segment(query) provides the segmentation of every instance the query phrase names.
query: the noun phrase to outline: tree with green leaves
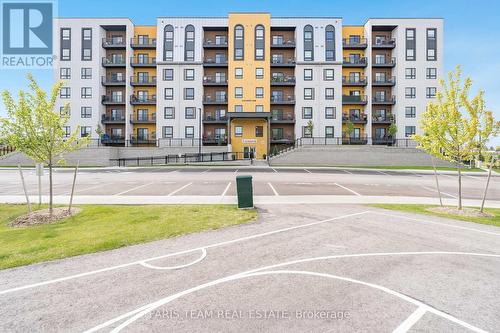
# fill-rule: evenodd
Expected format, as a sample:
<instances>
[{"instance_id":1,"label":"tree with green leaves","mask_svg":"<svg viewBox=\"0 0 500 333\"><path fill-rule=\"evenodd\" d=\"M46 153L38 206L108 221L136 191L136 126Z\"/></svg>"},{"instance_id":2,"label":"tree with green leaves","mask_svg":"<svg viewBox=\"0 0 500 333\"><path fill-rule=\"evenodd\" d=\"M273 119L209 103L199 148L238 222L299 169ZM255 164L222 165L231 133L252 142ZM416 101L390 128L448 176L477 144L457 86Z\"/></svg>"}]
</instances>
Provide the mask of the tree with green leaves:
<instances>
[{"instance_id":1,"label":"tree with green leaves","mask_svg":"<svg viewBox=\"0 0 500 333\"><path fill-rule=\"evenodd\" d=\"M47 164L49 171L49 186L50 190L49 209L51 216L53 209L53 166L64 163L63 154L76 150L88 144L88 138L78 138L79 127L66 138L64 127L69 119L69 104L64 105L60 113L55 110L56 102L64 82L54 83L49 96L37 83L31 74L27 74L27 78L29 82L29 91L19 91L17 102L8 91L3 91L2 95L8 117L0 120L0 135L8 145L25 154L36 162Z\"/></svg>"},{"instance_id":2,"label":"tree with green leaves","mask_svg":"<svg viewBox=\"0 0 500 333\"><path fill-rule=\"evenodd\" d=\"M460 65L454 71L449 73L447 82L440 80L441 89L437 94L436 102L430 102L420 121L420 127L422 134L412 136L419 144L418 148L423 149L432 156L457 164L458 174L458 209L462 210L462 176L461 171L463 162L472 160L477 152L478 145L482 145L486 142L485 138L491 136L494 121L491 112L485 112L484 93L481 91L471 99L469 95L472 83L471 79L467 78L462 82Z\"/></svg>"},{"instance_id":3,"label":"tree with green leaves","mask_svg":"<svg viewBox=\"0 0 500 333\"><path fill-rule=\"evenodd\" d=\"M306 127L311 136L312 138L313 136L313 134L314 124L312 120L309 120Z\"/></svg>"}]
</instances>

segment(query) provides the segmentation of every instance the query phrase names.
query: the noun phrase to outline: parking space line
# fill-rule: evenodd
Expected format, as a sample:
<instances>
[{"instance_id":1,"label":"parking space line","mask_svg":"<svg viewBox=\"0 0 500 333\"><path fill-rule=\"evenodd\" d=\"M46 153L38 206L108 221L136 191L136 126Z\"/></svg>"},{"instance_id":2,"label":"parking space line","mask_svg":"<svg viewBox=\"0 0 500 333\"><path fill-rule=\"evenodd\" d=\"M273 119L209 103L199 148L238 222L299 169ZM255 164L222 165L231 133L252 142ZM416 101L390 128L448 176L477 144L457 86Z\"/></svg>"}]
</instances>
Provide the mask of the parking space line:
<instances>
[{"instance_id":1,"label":"parking space line","mask_svg":"<svg viewBox=\"0 0 500 333\"><path fill-rule=\"evenodd\" d=\"M357 192L344 186L337 183L334 183L335 185L344 189L352 193L357 196L361 196L362 195Z\"/></svg>"},{"instance_id":2,"label":"parking space line","mask_svg":"<svg viewBox=\"0 0 500 333\"><path fill-rule=\"evenodd\" d=\"M272 168L271 168L276 174L278 171L276 169Z\"/></svg>"},{"instance_id":3,"label":"parking space line","mask_svg":"<svg viewBox=\"0 0 500 333\"><path fill-rule=\"evenodd\" d=\"M452 198L457 199L458 199L458 197L448 193L441 191L441 194L443 194ZM422 186L423 188L433 192L438 193L437 189L434 189L426 186Z\"/></svg>"},{"instance_id":4,"label":"parking space line","mask_svg":"<svg viewBox=\"0 0 500 333\"><path fill-rule=\"evenodd\" d=\"M270 182L267 183L268 185L274 193L275 196L279 196L278 192L276 190Z\"/></svg>"},{"instance_id":5,"label":"parking space line","mask_svg":"<svg viewBox=\"0 0 500 333\"><path fill-rule=\"evenodd\" d=\"M167 195L167 196L171 196L179 192L184 189L193 184L193 182L191 182L175 190Z\"/></svg>"},{"instance_id":6,"label":"parking space line","mask_svg":"<svg viewBox=\"0 0 500 333\"><path fill-rule=\"evenodd\" d=\"M405 333L409 331L414 325L416 322L420 320L427 311L423 306L419 306L413 313L396 328L393 332L394 333Z\"/></svg>"},{"instance_id":7,"label":"parking space line","mask_svg":"<svg viewBox=\"0 0 500 333\"><path fill-rule=\"evenodd\" d=\"M382 171L376 170L375 171L384 175L390 176L392 175L389 175L389 174Z\"/></svg>"},{"instance_id":8,"label":"parking space line","mask_svg":"<svg viewBox=\"0 0 500 333\"><path fill-rule=\"evenodd\" d=\"M231 182L229 182L226 187L222 194L221 193L221 197L224 197L228 191L231 185Z\"/></svg>"},{"instance_id":9,"label":"parking space line","mask_svg":"<svg viewBox=\"0 0 500 333\"><path fill-rule=\"evenodd\" d=\"M238 170L237 168L234 172L235 175L238 171Z\"/></svg>"},{"instance_id":10,"label":"parking space line","mask_svg":"<svg viewBox=\"0 0 500 333\"><path fill-rule=\"evenodd\" d=\"M208 169L201 172L202 173L206 173L210 171L210 169Z\"/></svg>"},{"instance_id":11,"label":"parking space line","mask_svg":"<svg viewBox=\"0 0 500 333\"><path fill-rule=\"evenodd\" d=\"M304 169L304 171L306 171L308 173L313 173L307 169Z\"/></svg>"},{"instance_id":12,"label":"parking space line","mask_svg":"<svg viewBox=\"0 0 500 333\"><path fill-rule=\"evenodd\" d=\"M154 184L156 182L150 182L136 187L134 187L128 190L126 190L122 192L120 192L116 194L113 195L116 196L117 196L125 194L138 189Z\"/></svg>"},{"instance_id":13,"label":"parking space line","mask_svg":"<svg viewBox=\"0 0 500 333\"><path fill-rule=\"evenodd\" d=\"M343 169L340 171L343 171L347 173L348 174L353 174L353 173L348 171L348 170Z\"/></svg>"}]
</instances>

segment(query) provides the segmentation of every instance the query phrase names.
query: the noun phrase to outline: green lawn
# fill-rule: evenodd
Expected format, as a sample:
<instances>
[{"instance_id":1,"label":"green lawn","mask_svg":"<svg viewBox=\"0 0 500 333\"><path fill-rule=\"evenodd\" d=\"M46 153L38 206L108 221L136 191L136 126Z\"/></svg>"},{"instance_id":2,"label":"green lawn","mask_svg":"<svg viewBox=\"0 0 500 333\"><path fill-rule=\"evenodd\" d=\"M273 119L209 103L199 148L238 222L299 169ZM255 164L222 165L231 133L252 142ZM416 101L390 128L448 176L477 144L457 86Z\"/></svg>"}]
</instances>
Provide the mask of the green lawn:
<instances>
[{"instance_id":1,"label":"green lawn","mask_svg":"<svg viewBox=\"0 0 500 333\"><path fill-rule=\"evenodd\" d=\"M500 209L495 208L491 208L485 209L485 211L494 215L494 216L490 218L486 217L466 217L458 215L450 214L445 214L430 212L425 209L438 206L433 205L424 205L402 204L373 204L369 206L392 210L428 215L449 218L470 222L498 226L500 227Z\"/></svg>"},{"instance_id":2,"label":"green lawn","mask_svg":"<svg viewBox=\"0 0 500 333\"><path fill-rule=\"evenodd\" d=\"M9 221L16 217L26 213L26 205L14 205L0 204L0 269L2 269L83 254L113 249L125 246L207 230L240 224L255 220L256 216L256 210L239 210L233 205L165 205L159 206L151 205L137 206L115 205L83 205L79 206L82 210L77 216L70 217L53 224L18 228L8 226Z\"/></svg>"}]
</instances>

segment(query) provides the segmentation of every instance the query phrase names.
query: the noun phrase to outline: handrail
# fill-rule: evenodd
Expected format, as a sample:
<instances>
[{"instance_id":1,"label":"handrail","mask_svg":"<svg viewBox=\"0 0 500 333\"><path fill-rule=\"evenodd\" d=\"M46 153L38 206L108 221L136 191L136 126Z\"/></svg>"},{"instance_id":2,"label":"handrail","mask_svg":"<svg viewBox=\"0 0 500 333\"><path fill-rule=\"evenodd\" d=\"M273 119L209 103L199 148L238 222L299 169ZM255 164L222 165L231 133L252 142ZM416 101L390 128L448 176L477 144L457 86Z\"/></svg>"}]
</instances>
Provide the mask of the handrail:
<instances>
[{"instance_id":1,"label":"handrail","mask_svg":"<svg viewBox=\"0 0 500 333\"><path fill-rule=\"evenodd\" d=\"M133 164L138 166L143 165L156 165L181 164L211 162L221 162L241 160L250 160L250 155L242 152L212 152L210 153L196 153L174 154L161 156L139 157L126 158L110 159L110 161L117 162L118 167L127 166L127 161Z\"/></svg>"}]
</instances>

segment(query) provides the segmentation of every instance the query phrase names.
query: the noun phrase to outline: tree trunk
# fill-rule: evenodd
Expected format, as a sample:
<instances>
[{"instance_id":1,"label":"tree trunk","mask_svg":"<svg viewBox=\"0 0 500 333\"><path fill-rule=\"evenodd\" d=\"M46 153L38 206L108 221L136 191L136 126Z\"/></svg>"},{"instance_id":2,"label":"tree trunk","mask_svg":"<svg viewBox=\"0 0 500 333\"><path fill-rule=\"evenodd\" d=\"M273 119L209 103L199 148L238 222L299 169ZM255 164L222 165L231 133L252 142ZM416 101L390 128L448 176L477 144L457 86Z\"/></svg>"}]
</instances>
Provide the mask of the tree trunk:
<instances>
[{"instance_id":1,"label":"tree trunk","mask_svg":"<svg viewBox=\"0 0 500 333\"><path fill-rule=\"evenodd\" d=\"M483 213L484 207L485 202L488 189L490 181L492 170L493 165L495 161L494 157L492 156L490 163L487 180L486 186L484 191L482 200L481 205L480 212Z\"/></svg>"},{"instance_id":2,"label":"tree trunk","mask_svg":"<svg viewBox=\"0 0 500 333\"><path fill-rule=\"evenodd\" d=\"M75 166L74 176L73 180L71 193L69 205L68 211L71 215L71 211L73 199L75 187L77 174L79 165L79 159L77 162L76 168Z\"/></svg>"},{"instance_id":3,"label":"tree trunk","mask_svg":"<svg viewBox=\"0 0 500 333\"><path fill-rule=\"evenodd\" d=\"M53 214L53 187L52 168L52 161L49 161L48 168L49 166L49 214L51 218Z\"/></svg>"},{"instance_id":4,"label":"tree trunk","mask_svg":"<svg viewBox=\"0 0 500 333\"><path fill-rule=\"evenodd\" d=\"M458 166L458 209L461 210L462 210L462 187L461 170L461 165L459 161Z\"/></svg>"},{"instance_id":5,"label":"tree trunk","mask_svg":"<svg viewBox=\"0 0 500 333\"><path fill-rule=\"evenodd\" d=\"M437 170L435 164L434 159L431 155L430 159L431 157L432 164L434 171L436 184L439 197L440 206L443 206L442 197L439 184Z\"/></svg>"}]
</instances>

